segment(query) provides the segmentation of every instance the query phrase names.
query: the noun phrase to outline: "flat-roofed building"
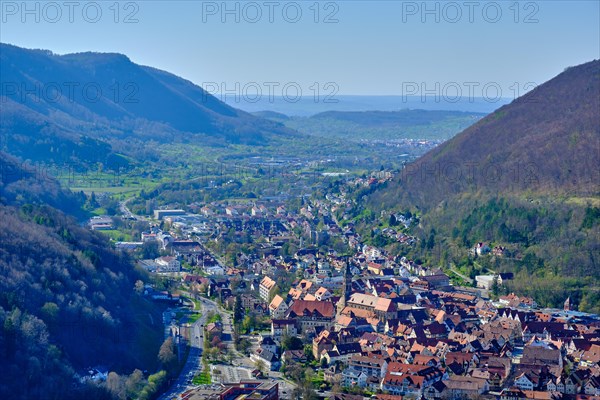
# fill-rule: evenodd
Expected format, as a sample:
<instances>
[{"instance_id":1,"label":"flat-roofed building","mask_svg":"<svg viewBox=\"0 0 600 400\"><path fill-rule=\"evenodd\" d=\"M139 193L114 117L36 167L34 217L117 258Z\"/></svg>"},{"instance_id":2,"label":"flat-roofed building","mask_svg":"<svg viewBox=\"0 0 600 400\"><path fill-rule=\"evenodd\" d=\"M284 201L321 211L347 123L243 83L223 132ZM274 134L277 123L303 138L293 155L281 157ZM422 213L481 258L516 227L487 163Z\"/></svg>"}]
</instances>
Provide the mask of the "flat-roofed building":
<instances>
[{"instance_id":1,"label":"flat-roofed building","mask_svg":"<svg viewBox=\"0 0 600 400\"><path fill-rule=\"evenodd\" d=\"M154 218L158 220L160 220L168 216L178 216L185 215L185 211L180 209L165 209L163 210L155 210L154 213Z\"/></svg>"},{"instance_id":2,"label":"flat-roofed building","mask_svg":"<svg viewBox=\"0 0 600 400\"><path fill-rule=\"evenodd\" d=\"M225 389L220 395L220 400L232 400L242 398L242 399L263 400L279 400L279 387L277 382L272 380L267 382L255 381L243 381L230 387Z\"/></svg>"}]
</instances>

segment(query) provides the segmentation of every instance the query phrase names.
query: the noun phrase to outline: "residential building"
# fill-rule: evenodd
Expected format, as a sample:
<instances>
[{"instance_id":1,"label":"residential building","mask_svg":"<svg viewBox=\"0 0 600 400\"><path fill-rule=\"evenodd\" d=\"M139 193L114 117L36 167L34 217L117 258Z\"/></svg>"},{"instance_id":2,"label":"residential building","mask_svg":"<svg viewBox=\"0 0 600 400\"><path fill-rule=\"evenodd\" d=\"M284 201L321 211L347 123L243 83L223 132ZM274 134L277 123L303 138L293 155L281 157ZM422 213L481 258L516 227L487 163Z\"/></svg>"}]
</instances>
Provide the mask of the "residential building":
<instances>
[{"instance_id":1,"label":"residential building","mask_svg":"<svg viewBox=\"0 0 600 400\"><path fill-rule=\"evenodd\" d=\"M293 336L297 335L296 320L292 319L272 319L271 326L271 334L276 341L280 341L283 336Z\"/></svg>"},{"instance_id":2,"label":"residential building","mask_svg":"<svg viewBox=\"0 0 600 400\"><path fill-rule=\"evenodd\" d=\"M335 318L335 311L333 303L326 301L320 301L316 300L312 301L306 300L295 300L288 310L286 317L289 319L296 319L299 332L304 332L309 328L321 327L328 328L332 326Z\"/></svg>"},{"instance_id":3,"label":"residential building","mask_svg":"<svg viewBox=\"0 0 600 400\"><path fill-rule=\"evenodd\" d=\"M276 294L269 305L269 313L273 319L282 319L285 315L289 307L282 297Z\"/></svg>"},{"instance_id":4,"label":"residential building","mask_svg":"<svg viewBox=\"0 0 600 400\"><path fill-rule=\"evenodd\" d=\"M274 280L267 276L265 276L261 281L259 287L259 296L266 302L268 302L271 296L274 291L276 286L276 282Z\"/></svg>"}]
</instances>

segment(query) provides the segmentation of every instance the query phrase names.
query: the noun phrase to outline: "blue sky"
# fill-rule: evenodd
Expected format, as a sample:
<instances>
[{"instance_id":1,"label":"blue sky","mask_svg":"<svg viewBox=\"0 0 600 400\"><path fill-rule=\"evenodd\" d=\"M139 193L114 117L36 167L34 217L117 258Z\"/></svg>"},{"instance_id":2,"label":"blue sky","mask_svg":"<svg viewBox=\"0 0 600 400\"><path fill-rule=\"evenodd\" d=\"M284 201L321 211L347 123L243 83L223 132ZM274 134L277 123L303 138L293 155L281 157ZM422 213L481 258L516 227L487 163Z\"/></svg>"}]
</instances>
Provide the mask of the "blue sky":
<instances>
[{"instance_id":1,"label":"blue sky","mask_svg":"<svg viewBox=\"0 0 600 400\"><path fill-rule=\"evenodd\" d=\"M327 82L334 82L339 94L401 94L416 84L420 90L459 86L465 91L474 83L474 94L479 96L483 86L493 84L502 87L504 97L511 97L515 90L524 91L529 82L540 84L561 72L565 67L600 58L600 1L469 2L355 1L319 2L311 1L230 1L155 1L119 2L115 8L115 1L77 2L71 9L62 2L28 2L26 11L20 1L2 1L0 5L0 41L24 47L49 49L57 53L88 51L117 52L126 54L135 62L173 72L198 84L210 82L229 88L256 82L266 91L270 82L277 82L275 93L285 84L294 82L308 95L315 81L323 92Z\"/></svg>"}]
</instances>

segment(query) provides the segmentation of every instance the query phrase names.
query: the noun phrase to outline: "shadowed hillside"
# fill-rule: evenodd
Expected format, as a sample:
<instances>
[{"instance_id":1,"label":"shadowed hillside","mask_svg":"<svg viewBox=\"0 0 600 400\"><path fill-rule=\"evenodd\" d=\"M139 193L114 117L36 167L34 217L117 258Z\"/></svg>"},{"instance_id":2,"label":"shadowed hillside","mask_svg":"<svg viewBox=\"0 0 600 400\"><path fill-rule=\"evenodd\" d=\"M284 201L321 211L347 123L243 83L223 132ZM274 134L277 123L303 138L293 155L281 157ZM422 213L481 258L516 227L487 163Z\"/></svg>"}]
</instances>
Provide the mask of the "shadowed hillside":
<instances>
[{"instance_id":1,"label":"shadowed hillside","mask_svg":"<svg viewBox=\"0 0 600 400\"><path fill-rule=\"evenodd\" d=\"M409 204L426 210L453 195L481 192L492 193L517 193L530 192L555 193L584 196L598 194L600 176L600 61L593 61L576 67L569 68L560 75L493 113L447 142L431 151L406 168L397 181L385 190L373 196L374 201L390 206L400 203Z\"/></svg>"},{"instance_id":2,"label":"shadowed hillside","mask_svg":"<svg viewBox=\"0 0 600 400\"><path fill-rule=\"evenodd\" d=\"M82 226L77 220L53 207L59 207L77 215L80 209L75 196L63 191L55 181L36 172L24 170L14 159L0 152L0 244L0 367L3 377L0 387L0 399L56 399L111 398L101 387L74 386L74 373L89 367L102 365L115 371L130 373L134 368L153 368L156 364L155 354L162 339L163 332L158 309L133 290L136 281L142 277L127 257L113 249L107 238Z\"/></svg>"}]
</instances>

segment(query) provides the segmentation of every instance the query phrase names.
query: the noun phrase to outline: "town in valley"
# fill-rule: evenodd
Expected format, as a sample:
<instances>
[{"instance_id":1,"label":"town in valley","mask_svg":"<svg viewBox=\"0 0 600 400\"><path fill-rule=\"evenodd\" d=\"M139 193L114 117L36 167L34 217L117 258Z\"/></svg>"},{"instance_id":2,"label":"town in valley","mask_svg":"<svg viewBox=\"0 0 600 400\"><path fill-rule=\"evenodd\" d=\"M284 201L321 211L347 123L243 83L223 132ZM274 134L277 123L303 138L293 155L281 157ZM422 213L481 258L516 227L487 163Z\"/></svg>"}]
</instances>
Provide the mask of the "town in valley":
<instances>
[{"instance_id":1,"label":"town in valley","mask_svg":"<svg viewBox=\"0 0 600 400\"><path fill-rule=\"evenodd\" d=\"M143 287L143 295L168 305L164 312L165 336L182 348L191 347L180 375L163 398L200 399L232 399L244 395L254 399L301 398L358 399L369 397L383 400L464 398L535 399L558 399L568 395L587 400L600 395L600 321L597 315L575 311L566 297L563 309L538 307L534 298L507 293L505 287L514 274L491 271L470 278L453 269L424 265L364 240L346 211L352 208L353 199L346 194L354 189L385 184L394 173L377 171L365 178L345 179L336 191L323 196L303 196L299 202L272 198L241 201L220 201L146 210L147 216L134 215L122 201L119 216L91 218L89 228L100 231L136 225L138 234L132 241L115 241L115 248L138 257L137 266L147 271L151 279ZM408 249L420 245L418 239L406 233L411 225L419 223L417 214L383 214L392 223L384 228L374 228L375 233ZM473 259L506 257L504 246L475 241L475 245L464 252Z\"/></svg>"}]
</instances>

